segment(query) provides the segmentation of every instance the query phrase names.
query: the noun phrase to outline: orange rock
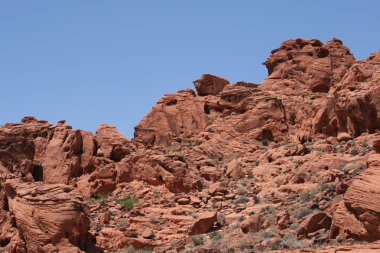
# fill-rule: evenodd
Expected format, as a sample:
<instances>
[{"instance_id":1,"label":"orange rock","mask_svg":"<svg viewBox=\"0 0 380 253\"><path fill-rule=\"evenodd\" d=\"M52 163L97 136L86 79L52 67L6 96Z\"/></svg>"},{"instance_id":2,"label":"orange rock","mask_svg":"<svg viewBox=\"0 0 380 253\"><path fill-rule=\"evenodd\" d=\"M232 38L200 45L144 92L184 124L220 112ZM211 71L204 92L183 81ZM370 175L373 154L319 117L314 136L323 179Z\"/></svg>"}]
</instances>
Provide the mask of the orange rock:
<instances>
[{"instance_id":1,"label":"orange rock","mask_svg":"<svg viewBox=\"0 0 380 253\"><path fill-rule=\"evenodd\" d=\"M199 96L216 95L220 93L229 82L226 80L222 78L208 74L205 74L199 79L193 82Z\"/></svg>"},{"instance_id":2,"label":"orange rock","mask_svg":"<svg viewBox=\"0 0 380 253\"><path fill-rule=\"evenodd\" d=\"M189 233L190 235L194 235L201 234L208 232L211 229L215 222L217 217L217 213L215 212L207 212L209 213L204 213L200 214L196 221L193 224L190 228Z\"/></svg>"},{"instance_id":3,"label":"orange rock","mask_svg":"<svg viewBox=\"0 0 380 253\"><path fill-rule=\"evenodd\" d=\"M62 240L67 239L72 248L78 247L84 249L90 245L87 245L87 231L89 227L89 221L86 209L78 192L71 186L56 184L48 184L25 182L18 179L9 179L5 181L5 191L7 195L9 209L14 215L18 228L22 232L26 245L26 249L31 252L45 252L46 247L54 249Z\"/></svg>"},{"instance_id":4,"label":"orange rock","mask_svg":"<svg viewBox=\"0 0 380 253\"><path fill-rule=\"evenodd\" d=\"M307 216L305 220L300 224L300 228L297 232L298 236L308 236L308 234L310 234L322 229L328 230L330 228L331 224L331 217L327 214L323 212L316 212L318 213L313 213Z\"/></svg>"},{"instance_id":5,"label":"orange rock","mask_svg":"<svg viewBox=\"0 0 380 253\"><path fill-rule=\"evenodd\" d=\"M380 193L380 186L378 182L380 178L380 167L376 164L372 164L369 168L363 171L351 184L348 188L343 201L340 205L333 218L332 230L331 235L333 237L343 236L349 238L354 238L359 240L374 241L380 239L380 202L377 197Z\"/></svg>"},{"instance_id":6,"label":"orange rock","mask_svg":"<svg viewBox=\"0 0 380 253\"><path fill-rule=\"evenodd\" d=\"M245 233L253 233L258 232L261 228L262 222L260 216L260 214L254 214L243 221L240 226L244 234Z\"/></svg>"}]
</instances>

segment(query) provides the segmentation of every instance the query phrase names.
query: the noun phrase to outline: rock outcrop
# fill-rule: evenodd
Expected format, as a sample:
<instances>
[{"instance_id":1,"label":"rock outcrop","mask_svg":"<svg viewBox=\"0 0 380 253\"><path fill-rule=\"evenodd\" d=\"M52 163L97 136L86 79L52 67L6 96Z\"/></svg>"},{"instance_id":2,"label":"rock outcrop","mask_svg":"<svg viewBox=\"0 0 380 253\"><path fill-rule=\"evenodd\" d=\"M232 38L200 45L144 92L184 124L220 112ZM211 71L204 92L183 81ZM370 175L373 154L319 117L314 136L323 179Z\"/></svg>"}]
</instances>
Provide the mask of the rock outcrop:
<instances>
[{"instance_id":1,"label":"rock outcrop","mask_svg":"<svg viewBox=\"0 0 380 253\"><path fill-rule=\"evenodd\" d=\"M246 252L261 252L273 250L280 252L378 252L380 236L380 190L378 182L380 177L380 52L374 53L364 60L357 61L339 39L333 39L324 44L319 40L294 39L285 41L278 49L273 50L264 65L268 68L268 77L260 84L245 82L230 83L225 79L207 74L194 82L196 92L190 89L164 95L135 128L134 139L128 140L113 126L102 123L94 133L73 129L63 121L53 124L26 115L19 123L10 123L0 126L0 252L110 252L142 250L157 252L180 252L186 249L196 252L232 252L237 249Z\"/></svg>"},{"instance_id":2,"label":"rock outcrop","mask_svg":"<svg viewBox=\"0 0 380 253\"><path fill-rule=\"evenodd\" d=\"M222 78L208 74L204 74L199 80L194 81L194 85L199 96L216 95L218 95L229 83L228 81Z\"/></svg>"}]
</instances>

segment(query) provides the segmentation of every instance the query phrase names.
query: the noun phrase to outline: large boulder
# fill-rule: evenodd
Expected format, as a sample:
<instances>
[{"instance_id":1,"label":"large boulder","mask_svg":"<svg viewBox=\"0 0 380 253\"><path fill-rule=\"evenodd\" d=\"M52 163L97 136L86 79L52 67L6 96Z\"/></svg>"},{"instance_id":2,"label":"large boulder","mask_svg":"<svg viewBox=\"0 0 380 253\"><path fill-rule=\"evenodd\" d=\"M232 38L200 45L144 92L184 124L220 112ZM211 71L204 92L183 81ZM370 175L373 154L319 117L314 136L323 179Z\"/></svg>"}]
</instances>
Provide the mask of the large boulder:
<instances>
[{"instance_id":1,"label":"large boulder","mask_svg":"<svg viewBox=\"0 0 380 253\"><path fill-rule=\"evenodd\" d=\"M127 138L120 134L116 127L105 124L101 124L98 128L96 132L95 138L98 145L97 155L113 160L118 162L118 161L122 160L125 156L129 154L134 150L133 146Z\"/></svg>"},{"instance_id":2,"label":"large boulder","mask_svg":"<svg viewBox=\"0 0 380 253\"><path fill-rule=\"evenodd\" d=\"M223 90L225 86L229 84L229 81L226 80L222 78L212 75L208 74L204 74L201 78L193 82L199 96L216 95L217 95Z\"/></svg>"},{"instance_id":3,"label":"large boulder","mask_svg":"<svg viewBox=\"0 0 380 253\"><path fill-rule=\"evenodd\" d=\"M206 212L208 213L203 213L199 215L199 216L195 221L190 228L189 234L192 235L194 235L206 233L212 228L217 218L217 213L215 212Z\"/></svg>"},{"instance_id":4,"label":"large boulder","mask_svg":"<svg viewBox=\"0 0 380 253\"><path fill-rule=\"evenodd\" d=\"M315 212L317 213L313 213L306 217L306 219L302 221L300 225L300 229L298 231L298 236L308 236L308 234L313 233L321 229L323 229L327 230L330 228L331 224L331 218L327 213L321 212Z\"/></svg>"}]
</instances>

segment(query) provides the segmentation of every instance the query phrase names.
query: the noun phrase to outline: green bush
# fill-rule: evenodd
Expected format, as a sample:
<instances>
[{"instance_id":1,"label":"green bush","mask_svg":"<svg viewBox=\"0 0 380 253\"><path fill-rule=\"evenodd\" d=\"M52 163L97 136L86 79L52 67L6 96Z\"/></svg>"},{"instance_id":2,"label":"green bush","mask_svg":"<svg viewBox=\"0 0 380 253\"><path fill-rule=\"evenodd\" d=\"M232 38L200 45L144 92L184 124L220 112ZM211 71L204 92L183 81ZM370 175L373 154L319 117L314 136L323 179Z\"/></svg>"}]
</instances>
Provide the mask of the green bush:
<instances>
[{"instance_id":1,"label":"green bush","mask_svg":"<svg viewBox=\"0 0 380 253\"><path fill-rule=\"evenodd\" d=\"M118 201L118 205L119 204L123 207L129 209L127 210L131 210L137 203L138 205L138 199L136 197L132 197L130 198L124 198Z\"/></svg>"},{"instance_id":2,"label":"green bush","mask_svg":"<svg viewBox=\"0 0 380 253\"><path fill-rule=\"evenodd\" d=\"M108 198L108 196L107 195L97 194L93 197L95 198L91 198L87 200L88 204L94 204L99 203L100 205L104 205L106 202Z\"/></svg>"}]
</instances>

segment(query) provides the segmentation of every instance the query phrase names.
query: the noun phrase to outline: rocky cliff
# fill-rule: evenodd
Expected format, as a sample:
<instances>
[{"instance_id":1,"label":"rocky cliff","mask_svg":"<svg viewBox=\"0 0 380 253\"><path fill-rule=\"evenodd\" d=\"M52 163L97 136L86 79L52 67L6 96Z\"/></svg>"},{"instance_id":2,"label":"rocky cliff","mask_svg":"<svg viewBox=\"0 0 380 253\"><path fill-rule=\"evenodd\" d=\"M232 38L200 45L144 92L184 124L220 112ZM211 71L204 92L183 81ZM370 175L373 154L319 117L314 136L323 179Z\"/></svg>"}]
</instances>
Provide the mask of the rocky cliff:
<instances>
[{"instance_id":1,"label":"rocky cliff","mask_svg":"<svg viewBox=\"0 0 380 253\"><path fill-rule=\"evenodd\" d=\"M264 65L268 68L268 77L260 84L242 82L232 83L222 78L207 74L194 82L195 90L188 89L163 96L135 128L135 136L131 141L122 136L115 127L102 124L95 133L72 129L63 121L53 124L27 116L18 123L10 123L0 127L0 252L133 252L137 250L160 252L255 252L270 251L335 252L339 250L351 252L376 252L380 251L380 102L380 52L374 53L364 60L356 60L339 39L333 39L324 44L318 40L295 39L286 41L277 49L273 50Z\"/></svg>"}]
</instances>

